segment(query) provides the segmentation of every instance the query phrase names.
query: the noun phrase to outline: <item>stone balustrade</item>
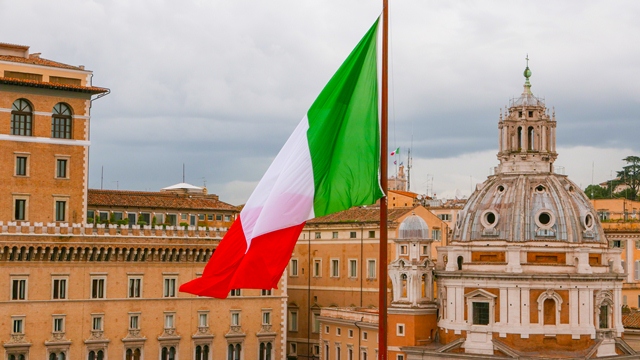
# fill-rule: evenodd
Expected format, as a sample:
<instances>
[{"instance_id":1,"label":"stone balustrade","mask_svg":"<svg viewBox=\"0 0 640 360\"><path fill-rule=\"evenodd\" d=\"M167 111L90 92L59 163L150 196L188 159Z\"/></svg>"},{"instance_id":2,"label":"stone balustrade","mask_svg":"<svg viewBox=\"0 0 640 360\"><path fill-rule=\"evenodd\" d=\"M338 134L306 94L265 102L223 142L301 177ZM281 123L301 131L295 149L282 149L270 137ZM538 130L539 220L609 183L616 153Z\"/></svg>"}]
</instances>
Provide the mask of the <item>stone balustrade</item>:
<instances>
[{"instance_id":1,"label":"stone balustrade","mask_svg":"<svg viewBox=\"0 0 640 360\"><path fill-rule=\"evenodd\" d=\"M0 220L0 235L7 234L54 235L83 236L126 236L184 238L203 238L220 239L225 235L228 228L224 227L206 227L190 226L184 227L180 226L124 225L109 224L53 223L48 223L36 222L32 224L29 222L10 221L6 223Z\"/></svg>"}]
</instances>

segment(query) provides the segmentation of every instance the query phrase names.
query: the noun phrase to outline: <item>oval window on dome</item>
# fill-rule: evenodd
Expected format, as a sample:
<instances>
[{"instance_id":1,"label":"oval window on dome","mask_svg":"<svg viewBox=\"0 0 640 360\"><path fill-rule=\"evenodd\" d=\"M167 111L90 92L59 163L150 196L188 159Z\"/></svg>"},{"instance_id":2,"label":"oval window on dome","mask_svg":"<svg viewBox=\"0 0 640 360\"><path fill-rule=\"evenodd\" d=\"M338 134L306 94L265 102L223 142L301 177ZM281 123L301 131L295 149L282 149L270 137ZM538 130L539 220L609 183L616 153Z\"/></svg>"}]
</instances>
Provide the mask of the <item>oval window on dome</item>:
<instances>
[{"instance_id":1,"label":"oval window on dome","mask_svg":"<svg viewBox=\"0 0 640 360\"><path fill-rule=\"evenodd\" d=\"M504 192L505 188L503 185L499 185L497 188L497 191L500 193Z\"/></svg>"},{"instance_id":2,"label":"oval window on dome","mask_svg":"<svg viewBox=\"0 0 640 360\"><path fill-rule=\"evenodd\" d=\"M592 214L588 213L583 218L583 224L585 228L585 229L589 230L593 229L594 223L594 218Z\"/></svg>"},{"instance_id":3,"label":"oval window on dome","mask_svg":"<svg viewBox=\"0 0 640 360\"><path fill-rule=\"evenodd\" d=\"M536 192L541 193L545 191L546 189L543 185L539 185L535 188Z\"/></svg>"},{"instance_id":4,"label":"oval window on dome","mask_svg":"<svg viewBox=\"0 0 640 360\"><path fill-rule=\"evenodd\" d=\"M544 229L549 229L555 225L555 216L548 210L542 210L537 213L537 214L535 218L536 225L541 228Z\"/></svg>"},{"instance_id":5,"label":"oval window on dome","mask_svg":"<svg viewBox=\"0 0 640 360\"><path fill-rule=\"evenodd\" d=\"M482 214L481 221L482 225L487 229L489 229L494 228L497 224L499 217L498 213L493 210L485 210Z\"/></svg>"}]
</instances>

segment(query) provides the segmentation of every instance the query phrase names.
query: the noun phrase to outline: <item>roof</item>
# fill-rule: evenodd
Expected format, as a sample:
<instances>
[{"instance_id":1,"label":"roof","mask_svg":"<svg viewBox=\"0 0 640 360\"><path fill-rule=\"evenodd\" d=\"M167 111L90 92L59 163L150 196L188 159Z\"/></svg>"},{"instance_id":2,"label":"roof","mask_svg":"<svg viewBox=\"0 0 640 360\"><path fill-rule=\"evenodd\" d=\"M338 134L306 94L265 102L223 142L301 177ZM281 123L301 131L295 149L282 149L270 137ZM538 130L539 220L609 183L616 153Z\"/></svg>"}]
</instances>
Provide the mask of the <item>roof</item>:
<instances>
[{"instance_id":1,"label":"roof","mask_svg":"<svg viewBox=\"0 0 640 360\"><path fill-rule=\"evenodd\" d=\"M60 68L73 70L88 71L78 66L75 66L66 64L43 58L37 56L33 56L36 54L31 54L28 58L16 56L6 55L0 55L0 61L5 61L22 63ZM12 44L8 46L20 49L24 49L19 45L12 45ZM28 49L28 47L25 48Z\"/></svg>"},{"instance_id":2,"label":"roof","mask_svg":"<svg viewBox=\"0 0 640 360\"><path fill-rule=\"evenodd\" d=\"M353 207L355 208L313 219L307 221L307 224L338 223L379 222L380 218L380 207ZM390 208L388 211L388 221L396 221L411 210L407 208Z\"/></svg>"},{"instance_id":3,"label":"roof","mask_svg":"<svg viewBox=\"0 0 640 360\"><path fill-rule=\"evenodd\" d=\"M631 313L622 315L622 321L624 328L636 329L640 329L640 312L636 311Z\"/></svg>"},{"instance_id":4,"label":"roof","mask_svg":"<svg viewBox=\"0 0 640 360\"><path fill-rule=\"evenodd\" d=\"M96 87L88 86L90 87L85 86L44 82L32 80L22 79L9 78L5 77L0 77L0 84L17 85L33 87L40 88L45 88L57 90L61 90L79 92L89 93L94 94L106 93L110 91L109 89L105 88Z\"/></svg>"},{"instance_id":5,"label":"roof","mask_svg":"<svg viewBox=\"0 0 640 360\"><path fill-rule=\"evenodd\" d=\"M18 49L23 50L28 50L29 48L29 46L15 44L0 42L0 45L1 47Z\"/></svg>"},{"instance_id":6,"label":"roof","mask_svg":"<svg viewBox=\"0 0 640 360\"><path fill-rule=\"evenodd\" d=\"M183 194L178 194L166 192L149 192L137 191L115 190L108 190L88 189L88 206L91 207L103 206L108 207L134 207L147 208L170 209L188 209L211 210L226 210L235 211L236 207L232 205L218 200L212 197L202 196L191 196Z\"/></svg>"},{"instance_id":7,"label":"roof","mask_svg":"<svg viewBox=\"0 0 640 360\"><path fill-rule=\"evenodd\" d=\"M402 195L413 198L417 198L418 194L413 192L397 190L388 190L389 193L393 192L394 193Z\"/></svg>"}]
</instances>

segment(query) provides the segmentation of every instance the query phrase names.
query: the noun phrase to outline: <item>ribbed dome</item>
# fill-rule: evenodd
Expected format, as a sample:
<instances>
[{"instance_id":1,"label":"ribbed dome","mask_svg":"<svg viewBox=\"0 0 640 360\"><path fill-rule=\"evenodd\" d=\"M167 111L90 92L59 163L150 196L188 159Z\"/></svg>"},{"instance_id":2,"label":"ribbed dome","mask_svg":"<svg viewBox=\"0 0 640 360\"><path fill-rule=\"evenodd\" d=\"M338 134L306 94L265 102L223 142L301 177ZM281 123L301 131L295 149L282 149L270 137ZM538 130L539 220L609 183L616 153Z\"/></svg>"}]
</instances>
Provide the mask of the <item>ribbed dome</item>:
<instances>
[{"instance_id":1,"label":"ribbed dome","mask_svg":"<svg viewBox=\"0 0 640 360\"><path fill-rule=\"evenodd\" d=\"M398 239L429 239L429 231L427 223L420 217L414 214L409 216L400 224L398 234Z\"/></svg>"},{"instance_id":2,"label":"ribbed dome","mask_svg":"<svg viewBox=\"0 0 640 360\"><path fill-rule=\"evenodd\" d=\"M573 243L588 242L605 242L604 233L595 211L584 192L564 175L552 174L499 174L489 178L474 192L459 215L454 230L453 241L491 240L496 239L516 242L531 241L564 241Z\"/></svg>"}]
</instances>

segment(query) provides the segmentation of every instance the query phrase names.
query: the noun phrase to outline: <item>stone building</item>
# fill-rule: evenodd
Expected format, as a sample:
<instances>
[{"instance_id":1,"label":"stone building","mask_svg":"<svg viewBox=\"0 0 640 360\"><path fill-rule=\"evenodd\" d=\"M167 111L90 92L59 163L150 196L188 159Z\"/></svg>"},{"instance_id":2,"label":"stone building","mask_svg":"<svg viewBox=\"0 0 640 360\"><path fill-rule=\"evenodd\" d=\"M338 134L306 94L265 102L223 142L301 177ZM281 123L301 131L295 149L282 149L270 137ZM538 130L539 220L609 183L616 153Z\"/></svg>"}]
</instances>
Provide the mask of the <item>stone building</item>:
<instances>
[{"instance_id":1,"label":"stone building","mask_svg":"<svg viewBox=\"0 0 640 360\"><path fill-rule=\"evenodd\" d=\"M585 358L634 354L633 350L621 339L623 328L621 319L622 285L626 277L620 258L621 249L609 248L597 213L584 193L565 176L553 173L553 164L556 157L556 112L549 113L543 100L532 95L529 79L532 72L526 67L524 91L520 97L513 100L499 123L499 164L494 174L478 186L459 215L449 245L438 249L437 289L440 306L439 338L449 352L462 352L469 356L501 355L511 357L542 358ZM406 349L409 360L421 358L420 348Z\"/></svg>"},{"instance_id":2,"label":"stone building","mask_svg":"<svg viewBox=\"0 0 640 360\"><path fill-rule=\"evenodd\" d=\"M306 224L295 248L288 270L288 280L287 289L289 298L288 313L287 353L290 358L307 359L319 359L324 344L321 340L320 314L323 307L340 308L348 307L351 314L355 309L367 309L366 314L371 314L370 309L375 309L378 305L379 207L360 207L310 220ZM397 208L389 209L388 217L389 259L406 258L406 264L409 264L410 247L414 245L399 235L401 225L407 217L419 217L425 224L424 233L427 239L420 247L420 259L424 260L425 251L432 253L436 246L445 245L449 226L422 206L412 208ZM376 343L369 340L368 356L373 356L373 349L377 348ZM391 277L388 281L389 295L389 303L394 299L391 290L392 282ZM345 342L340 347L342 354L347 354L348 348ZM419 280L415 285L417 289L423 289ZM357 346L352 353L358 354ZM405 302L403 298L398 304Z\"/></svg>"},{"instance_id":3,"label":"stone building","mask_svg":"<svg viewBox=\"0 0 640 360\"><path fill-rule=\"evenodd\" d=\"M92 96L108 93L107 89L91 86L91 71L42 58L24 46L0 44L0 170L0 345L0 357L9 360L47 359L52 360L81 359L95 360L114 359L134 360L147 359L171 360L182 359L211 360L215 358L268 360L283 358L286 341L286 276L277 289L233 290L227 300L203 298L177 292L179 285L199 275L237 212L233 206L222 202L214 195L177 185L156 193L87 190L89 122ZM185 214L187 226L180 226Z\"/></svg>"}]
</instances>

